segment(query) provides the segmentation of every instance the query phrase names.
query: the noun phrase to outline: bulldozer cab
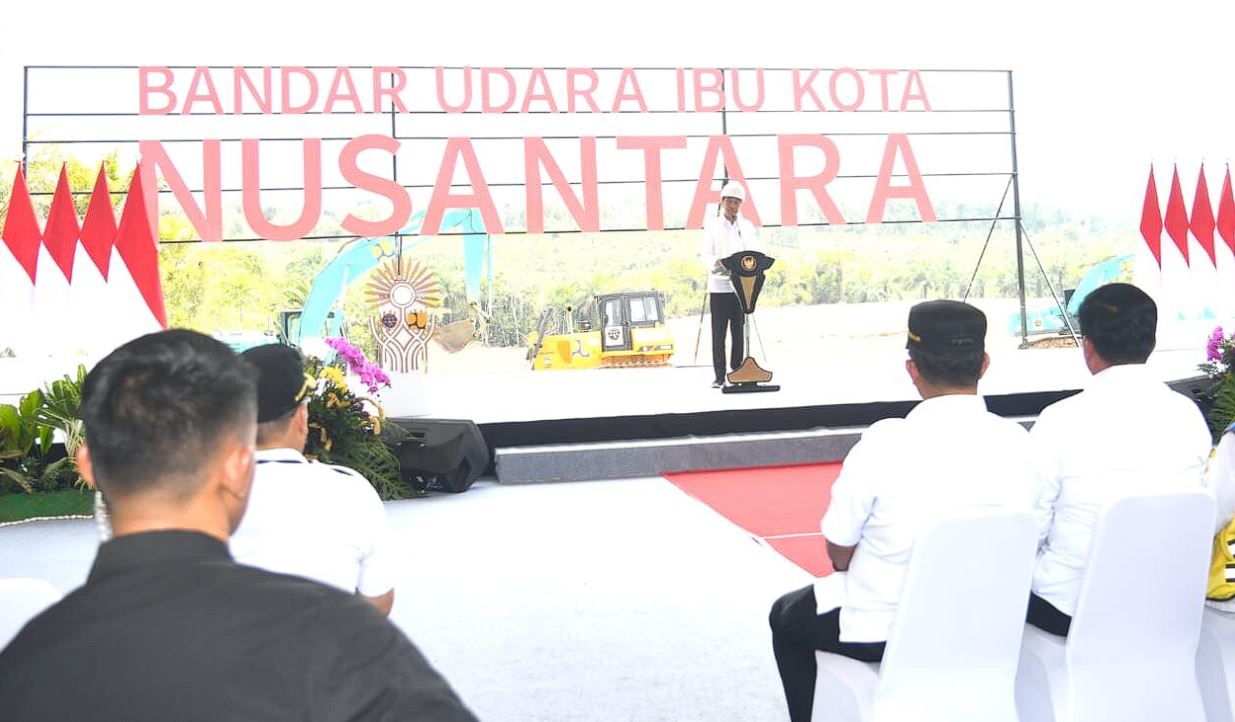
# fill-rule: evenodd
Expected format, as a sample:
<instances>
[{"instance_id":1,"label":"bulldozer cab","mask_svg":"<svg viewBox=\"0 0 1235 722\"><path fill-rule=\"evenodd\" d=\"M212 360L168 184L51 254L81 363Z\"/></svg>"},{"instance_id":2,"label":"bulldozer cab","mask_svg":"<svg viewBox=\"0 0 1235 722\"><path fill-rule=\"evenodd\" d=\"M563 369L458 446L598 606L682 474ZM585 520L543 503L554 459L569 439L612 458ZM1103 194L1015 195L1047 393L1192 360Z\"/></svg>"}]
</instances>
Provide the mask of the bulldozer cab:
<instances>
[{"instance_id":1,"label":"bulldozer cab","mask_svg":"<svg viewBox=\"0 0 1235 722\"><path fill-rule=\"evenodd\" d=\"M279 312L278 328L279 342L291 346L299 346L301 339L301 310L285 310ZM335 311L330 311L327 315L326 327L332 329L335 325Z\"/></svg>"},{"instance_id":2,"label":"bulldozer cab","mask_svg":"<svg viewBox=\"0 0 1235 722\"><path fill-rule=\"evenodd\" d=\"M672 335L664 324L664 301L660 292L646 291L603 294L588 299L578 310L547 308L541 315L536 329L528 334L528 357L534 369L571 369L667 365L674 351Z\"/></svg>"},{"instance_id":3,"label":"bulldozer cab","mask_svg":"<svg viewBox=\"0 0 1235 722\"><path fill-rule=\"evenodd\" d=\"M644 327L655 326L663 321L663 302L658 292L631 292L598 296L596 305L600 316L598 322L602 335L602 349L606 352L632 350L632 327Z\"/></svg>"}]
</instances>

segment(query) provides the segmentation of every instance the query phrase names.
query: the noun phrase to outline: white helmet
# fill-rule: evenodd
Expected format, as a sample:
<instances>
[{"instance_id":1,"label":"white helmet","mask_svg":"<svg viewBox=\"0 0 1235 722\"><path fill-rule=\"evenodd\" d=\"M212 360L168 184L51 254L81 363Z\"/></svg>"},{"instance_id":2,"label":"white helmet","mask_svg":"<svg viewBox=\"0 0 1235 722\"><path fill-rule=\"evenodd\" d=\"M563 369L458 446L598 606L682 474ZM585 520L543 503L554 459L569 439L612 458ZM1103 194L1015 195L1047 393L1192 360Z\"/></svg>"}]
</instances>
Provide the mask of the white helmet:
<instances>
[{"instance_id":1,"label":"white helmet","mask_svg":"<svg viewBox=\"0 0 1235 722\"><path fill-rule=\"evenodd\" d=\"M728 181L723 187L721 191L721 199L729 197L734 198L740 201L744 202L745 198L745 189L741 184L735 181Z\"/></svg>"}]
</instances>

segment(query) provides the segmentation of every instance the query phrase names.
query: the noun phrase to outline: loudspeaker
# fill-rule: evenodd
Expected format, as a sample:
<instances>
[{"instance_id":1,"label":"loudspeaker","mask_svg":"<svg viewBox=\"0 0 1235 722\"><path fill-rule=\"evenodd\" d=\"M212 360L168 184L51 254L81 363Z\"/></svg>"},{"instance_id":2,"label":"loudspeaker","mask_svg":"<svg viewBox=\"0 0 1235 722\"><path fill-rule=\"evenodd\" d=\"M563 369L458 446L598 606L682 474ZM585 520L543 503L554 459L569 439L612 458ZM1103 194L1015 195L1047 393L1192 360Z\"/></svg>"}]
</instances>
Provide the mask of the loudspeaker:
<instances>
[{"instance_id":1,"label":"loudspeaker","mask_svg":"<svg viewBox=\"0 0 1235 722\"><path fill-rule=\"evenodd\" d=\"M407 432L409 437L399 443L395 450L400 466L402 478L415 486L426 490L459 493L468 489L489 464L489 451L476 425L471 420L400 419L397 424Z\"/></svg>"},{"instance_id":2,"label":"loudspeaker","mask_svg":"<svg viewBox=\"0 0 1235 722\"><path fill-rule=\"evenodd\" d=\"M1214 397L1219 383L1205 376L1198 376L1191 378L1168 382L1168 386L1173 390L1192 399L1206 416L1213 409Z\"/></svg>"}]
</instances>

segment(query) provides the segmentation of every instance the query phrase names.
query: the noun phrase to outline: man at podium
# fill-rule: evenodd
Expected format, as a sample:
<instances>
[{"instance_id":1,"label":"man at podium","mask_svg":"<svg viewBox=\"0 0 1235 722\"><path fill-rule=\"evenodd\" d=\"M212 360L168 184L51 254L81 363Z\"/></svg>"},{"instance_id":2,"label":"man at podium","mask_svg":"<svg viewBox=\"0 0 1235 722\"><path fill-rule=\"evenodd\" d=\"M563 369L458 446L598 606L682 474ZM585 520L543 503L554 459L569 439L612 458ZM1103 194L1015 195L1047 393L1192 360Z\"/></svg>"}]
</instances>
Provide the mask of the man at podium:
<instances>
[{"instance_id":1,"label":"man at podium","mask_svg":"<svg viewBox=\"0 0 1235 722\"><path fill-rule=\"evenodd\" d=\"M701 259L708 272L707 286L711 319L714 378L712 388L722 388L725 382L726 368L724 343L727 327L731 338L728 370L735 370L742 364L744 352L743 312L730 281L729 273L722 264L722 260L737 252L757 249L757 233L753 223L739 216L739 210L745 199L745 189L739 182L731 181L723 186L717 214L704 223Z\"/></svg>"}]
</instances>

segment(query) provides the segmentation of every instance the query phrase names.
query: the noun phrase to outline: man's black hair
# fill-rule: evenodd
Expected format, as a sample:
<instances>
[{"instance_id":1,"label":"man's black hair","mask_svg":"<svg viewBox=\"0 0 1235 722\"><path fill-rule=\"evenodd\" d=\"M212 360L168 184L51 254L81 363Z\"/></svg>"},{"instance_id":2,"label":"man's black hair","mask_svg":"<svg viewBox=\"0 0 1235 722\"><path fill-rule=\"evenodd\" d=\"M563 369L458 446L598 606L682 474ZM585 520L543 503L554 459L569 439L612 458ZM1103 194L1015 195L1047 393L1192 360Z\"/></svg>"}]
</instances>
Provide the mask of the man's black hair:
<instances>
[{"instance_id":1,"label":"man's black hair","mask_svg":"<svg viewBox=\"0 0 1235 722\"><path fill-rule=\"evenodd\" d=\"M273 419L263 422L257 423L257 432L256 436L258 445L263 446L268 444L274 439L288 431L288 427L293 417L301 407L299 405Z\"/></svg>"},{"instance_id":2,"label":"man's black hair","mask_svg":"<svg viewBox=\"0 0 1235 722\"><path fill-rule=\"evenodd\" d=\"M1089 294L1080 306L1078 314L1081 334L1088 338L1102 359L1113 365L1144 363L1156 346L1157 305L1145 292L1133 285L1124 283L1113 283L1101 287Z\"/></svg>"},{"instance_id":3,"label":"man's black hair","mask_svg":"<svg viewBox=\"0 0 1235 722\"><path fill-rule=\"evenodd\" d=\"M985 353L983 344L971 344L944 349L928 349L911 346L908 350L909 357L913 361L922 377L932 384L949 388L967 388L976 387L980 378Z\"/></svg>"},{"instance_id":4,"label":"man's black hair","mask_svg":"<svg viewBox=\"0 0 1235 722\"><path fill-rule=\"evenodd\" d=\"M178 329L146 335L120 346L96 365L84 381L80 411L96 483L104 493L120 496L157 489L170 491L182 498L192 496L220 441L256 423L255 379L252 369L221 342L194 331Z\"/></svg>"}]
</instances>

